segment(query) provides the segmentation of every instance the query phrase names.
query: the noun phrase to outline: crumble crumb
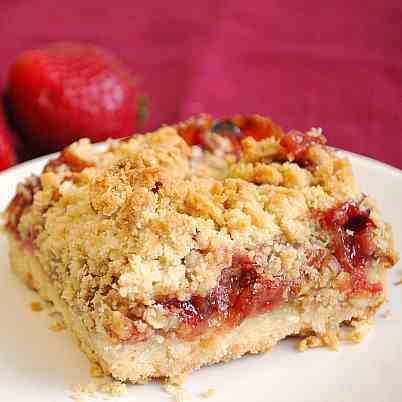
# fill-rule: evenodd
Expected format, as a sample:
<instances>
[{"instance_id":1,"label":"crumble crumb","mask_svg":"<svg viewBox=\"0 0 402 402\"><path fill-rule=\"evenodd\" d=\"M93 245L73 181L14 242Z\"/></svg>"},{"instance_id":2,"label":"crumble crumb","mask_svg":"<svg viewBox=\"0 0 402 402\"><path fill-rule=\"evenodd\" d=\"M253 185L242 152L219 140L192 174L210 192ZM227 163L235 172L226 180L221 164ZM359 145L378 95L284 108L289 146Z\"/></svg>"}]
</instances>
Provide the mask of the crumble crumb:
<instances>
[{"instance_id":1,"label":"crumble crumb","mask_svg":"<svg viewBox=\"0 0 402 402\"><path fill-rule=\"evenodd\" d=\"M209 398L217 394L215 393L217 392L215 388L209 388L208 390L201 392L200 396L203 398Z\"/></svg>"},{"instance_id":2,"label":"crumble crumb","mask_svg":"<svg viewBox=\"0 0 402 402\"><path fill-rule=\"evenodd\" d=\"M99 382L91 382L87 384L76 384L72 386L72 391L71 398L76 402L84 402L83 398L86 396L89 397L93 397L99 394L104 394L105 396L116 397L124 396L127 392L126 384L110 379L105 380L107 381Z\"/></svg>"},{"instance_id":3,"label":"crumble crumb","mask_svg":"<svg viewBox=\"0 0 402 402\"><path fill-rule=\"evenodd\" d=\"M328 347L334 350L339 350L339 341L358 343L362 342L374 325L374 321L369 319L367 320L359 320L361 321L352 320L350 324L352 329L341 328L335 331L330 331L322 335L314 335L308 336L300 341L298 345L298 351L303 352L310 348L323 347Z\"/></svg>"},{"instance_id":4,"label":"crumble crumb","mask_svg":"<svg viewBox=\"0 0 402 402\"><path fill-rule=\"evenodd\" d=\"M313 335L312 336L308 336L303 339L299 342L297 347L300 352L303 352L310 348L314 348L323 346L323 344L321 338L317 336Z\"/></svg>"},{"instance_id":5,"label":"crumble crumb","mask_svg":"<svg viewBox=\"0 0 402 402\"><path fill-rule=\"evenodd\" d=\"M48 304L47 307L47 311L50 317L51 317L56 320L61 321L63 321L63 317L61 313L58 311L56 309L53 304Z\"/></svg>"},{"instance_id":6,"label":"crumble crumb","mask_svg":"<svg viewBox=\"0 0 402 402\"><path fill-rule=\"evenodd\" d=\"M24 279L26 286L30 289L35 291L37 290L34 284L34 282L33 278L32 273L28 272L25 276Z\"/></svg>"},{"instance_id":7,"label":"crumble crumb","mask_svg":"<svg viewBox=\"0 0 402 402\"><path fill-rule=\"evenodd\" d=\"M104 376L104 373L102 369L99 365L95 364L91 366L90 371L90 375L94 378L100 378Z\"/></svg>"},{"instance_id":8,"label":"crumble crumb","mask_svg":"<svg viewBox=\"0 0 402 402\"><path fill-rule=\"evenodd\" d=\"M307 350L307 349L321 347L328 347L333 350L338 351L339 349L339 345L338 338L339 340L339 335L338 331L328 331L327 333L320 335L314 335L308 336L300 341L298 345L298 349L301 353Z\"/></svg>"},{"instance_id":9,"label":"crumble crumb","mask_svg":"<svg viewBox=\"0 0 402 402\"><path fill-rule=\"evenodd\" d=\"M169 383L167 383L163 385L163 389L169 394L174 397L175 402L184 402L188 400L188 396L182 385L180 385Z\"/></svg>"},{"instance_id":10,"label":"crumble crumb","mask_svg":"<svg viewBox=\"0 0 402 402\"><path fill-rule=\"evenodd\" d=\"M339 335L338 331L329 331L321 337L322 339L323 345L328 347L333 350L338 351L339 349Z\"/></svg>"},{"instance_id":11,"label":"crumble crumb","mask_svg":"<svg viewBox=\"0 0 402 402\"><path fill-rule=\"evenodd\" d=\"M394 283L395 287L396 286L402 285L402 279Z\"/></svg>"},{"instance_id":12,"label":"crumble crumb","mask_svg":"<svg viewBox=\"0 0 402 402\"><path fill-rule=\"evenodd\" d=\"M34 312L39 312L43 310L43 307L41 303L37 301L33 301L32 303L31 301L31 310Z\"/></svg>"},{"instance_id":13,"label":"crumble crumb","mask_svg":"<svg viewBox=\"0 0 402 402\"><path fill-rule=\"evenodd\" d=\"M386 310L382 313L381 314L380 316L383 318L388 318L392 315L392 311L388 309Z\"/></svg>"},{"instance_id":14,"label":"crumble crumb","mask_svg":"<svg viewBox=\"0 0 402 402\"><path fill-rule=\"evenodd\" d=\"M340 333L340 339L346 341L355 343L359 343L363 341L367 335L374 326L374 321L370 319L365 320L357 321L354 320L350 323L353 328L351 331L347 332Z\"/></svg>"},{"instance_id":15,"label":"crumble crumb","mask_svg":"<svg viewBox=\"0 0 402 402\"><path fill-rule=\"evenodd\" d=\"M49 329L54 332L60 332L66 329L66 327L64 323L59 321L50 325Z\"/></svg>"},{"instance_id":16,"label":"crumble crumb","mask_svg":"<svg viewBox=\"0 0 402 402\"><path fill-rule=\"evenodd\" d=\"M91 383L83 385L84 384L76 384L72 386L72 390L71 399L72 399L76 402L84 402L84 397L87 396L94 396L94 395L96 391L96 384L92 383Z\"/></svg>"},{"instance_id":17,"label":"crumble crumb","mask_svg":"<svg viewBox=\"0 0 402 402\"><path fill-rule=\"evenodd\" d=\"M125 395L127 392L127 388L126 384L122 383L121 382L112 380L98 385L97 390L98 393L106 394L106 395L114 397L119 397Z\"/></svg>"}]
</instances>

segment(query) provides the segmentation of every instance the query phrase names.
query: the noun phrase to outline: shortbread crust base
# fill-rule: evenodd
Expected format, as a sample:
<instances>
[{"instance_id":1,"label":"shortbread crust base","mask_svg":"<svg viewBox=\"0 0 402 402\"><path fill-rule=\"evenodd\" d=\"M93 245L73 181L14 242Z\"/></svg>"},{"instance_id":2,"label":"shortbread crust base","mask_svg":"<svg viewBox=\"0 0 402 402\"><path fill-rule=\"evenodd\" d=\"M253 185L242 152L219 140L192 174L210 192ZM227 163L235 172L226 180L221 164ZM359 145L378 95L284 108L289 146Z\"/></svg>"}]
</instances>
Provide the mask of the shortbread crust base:
<instances>
[{"instance_id":1,"label":"shortbread crust base","mask_svg":"<svg viewBox=\"0 0 402 402\"><path fill-rule=\"evenodd\" d=\"M153 378L179 378L200 367L234 359L248 353L257 353L269 351L280 340L288 336L308 333L325 334L328 330L336 328L340 323L353 319L368 319L386 299L384 293L377 296L355 297L341 303L339 291L330 291L330 296L323 299L319 292L310 296L308 301L303 303L303 308L295 303L282 305L269 312L243 320L241 325L215 335L202 336L192 341L185 341L171 337L167 338L156 336L146 341L137 343L113 343L105 334L90 332L83 323L84 318L63 301L42 268L37 258L32 251L10 234L9 239L11 268L30 287L36 289L43 298L52 302L56 310L61 313L68 329L77 341L81 349L91 361L100 365L106 374L110 374L118 380L139 383L145 382ZM384 283L385 270L380 267L371 276Z\"/></svg>"}]
</instances>

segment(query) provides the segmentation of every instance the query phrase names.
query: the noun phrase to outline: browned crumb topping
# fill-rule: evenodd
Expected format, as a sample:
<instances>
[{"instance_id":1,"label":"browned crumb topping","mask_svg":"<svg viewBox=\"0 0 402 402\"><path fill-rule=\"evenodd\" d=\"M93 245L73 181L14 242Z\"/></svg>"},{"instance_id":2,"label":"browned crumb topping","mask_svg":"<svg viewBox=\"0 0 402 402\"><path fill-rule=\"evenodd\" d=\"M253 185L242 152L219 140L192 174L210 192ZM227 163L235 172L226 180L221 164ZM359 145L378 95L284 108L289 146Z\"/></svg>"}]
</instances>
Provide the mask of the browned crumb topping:
<instances>
[{"instance_id":1,"label":"browned crumb topping","mask_svg":"<svg viewBox=\"0 0 402 402\"><path fill-rule=\"evenodd\" d=\"M63 300L73 309L85 317L84 324L88 330L123 341L139 340L158 335L159 331L174 331L179 325L178 315L159 301L169 298L181 302L189 300L193 295L204 297L211 294L234 259L240 255L254 262L260 278L269 283L284 282L298 285L284 289L284 300L298 295L303 309L303 297L312 289L328 288L341 289L347 281L336 260L326 253L331 239L329 234L322 230L313 212L330 208L349 199L372 212L370 217L376 225L373 234L373 271L386 261L389 266L396 260L390 228L383 223L373 203L357 189L349 161L314 139L322 135L317 130L286 135L270 122L274 135L259 140L252 137L243 138L236 157L227 152L231 145L230 137L208 132L208 149L188 145L178 134L182 127L164 127L152 133L135 137L123 142L112 142L106 150L100 150L84 139L69 146L56 161L50 163L40 177L32 178L18 189L18 202L13 201L7 212L8 221L23 242L29 242ZM286 154L292 147L292 137L301 138L310 146ZM250 121L257 122L262 128L268 120L261 117L248 121L240 121L246 131L250 129Z\"/></svg>"},{"instance_id":2,"label":"browned crumb topping","mask_svg":"<svg viewBox=\"0 0 402 402\"><path fill-rule=\"evenodd\" d=\"M31 310L34 312L39 312L43 310L43 307L41 303L37 301L33 301L32 303L31 301Z\"/></svg>"}]
</instances>

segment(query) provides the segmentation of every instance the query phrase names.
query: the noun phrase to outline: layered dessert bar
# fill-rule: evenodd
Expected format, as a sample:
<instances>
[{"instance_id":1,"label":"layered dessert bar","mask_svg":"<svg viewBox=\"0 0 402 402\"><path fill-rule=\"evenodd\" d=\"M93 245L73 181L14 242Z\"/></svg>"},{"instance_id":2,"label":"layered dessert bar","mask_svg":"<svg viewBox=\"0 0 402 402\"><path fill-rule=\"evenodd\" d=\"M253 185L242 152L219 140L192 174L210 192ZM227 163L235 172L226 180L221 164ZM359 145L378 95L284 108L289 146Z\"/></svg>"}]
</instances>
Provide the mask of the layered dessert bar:
<instances>
[{"instance_id":1,"label":"layered dessert bar","mask_svg":"<svg viewBox=\"0 0 402 402\"><path fill-rule=\"evenodd\" d=\"M390 226L384 223L373 201L358 189L348 160L326 145L321 130L285 132L268 118L257 116L239 116L218 120L205 115L174 126L165 126L154 132L110 143L102 150L84 139L65 148L57 158L50 160L40 175L30 177L20 184L6 212L11 266L24 282L54 304L83 351L107 373L122 381L143 382L153 378L176 378L202 366L237 358L245 354L268 351L280 340L290 335L311 334L322 336L336 330L345 321L368 319L386 300L386 271L397 261Z\"/></svg>"}]
</instances>

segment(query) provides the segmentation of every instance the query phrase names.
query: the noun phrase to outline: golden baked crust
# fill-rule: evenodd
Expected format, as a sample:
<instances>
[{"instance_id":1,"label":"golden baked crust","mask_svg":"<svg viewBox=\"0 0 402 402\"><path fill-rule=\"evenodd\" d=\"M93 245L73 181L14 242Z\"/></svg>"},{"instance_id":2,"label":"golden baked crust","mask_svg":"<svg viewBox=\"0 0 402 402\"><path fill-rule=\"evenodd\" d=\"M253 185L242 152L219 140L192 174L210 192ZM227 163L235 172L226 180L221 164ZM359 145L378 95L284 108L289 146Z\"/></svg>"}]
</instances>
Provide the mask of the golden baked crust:
<instances>
[{"instance_id":1,"label":"golden baked crust","mask_svg":"<svg viewBox=\"0 0 402 402\"><path fill-rule=\"evenodd\" d=\"M52 302L56 310L62 314L67 327L81 349L91 361L101 366L103 371L121 381L140 383L146 382L153 378L167 378L173 382L181 381L190 372L202 366L238 358L247 353L255 353L268 352L281 339L289 335L306 334L315 334L323 338L335 335L341 322L353 320L367 320L384 301L384 295L380 294L369 298L352 297L345 304L338 292L324 289L306 297L302 307L296 303L285 304L272 311L245 319L242 324L222 333L209 334L186 341L173 337L153 336L146 340L134 343L126 342L114 343L102 332L89 329L84 319L78 314L61 298L44 272L37 258L26 248L22 248L18 240L10 237L10 257L13 270L25 281L28 274L34 278L34 283L42 297ZM385 278L377 278L383 282Z\"/></svg>"},{"instance_id":2,"label":"golden baked crust","mask_svg":"<svg viewBox=\"0 0 402 402\"><path fill-rule=\"evenodd\" d=\"M231 327L239 325L249 315L257 315L282 303L295 302L301 310L313 292L336 292L336 303L346 302L351 297L346 288L354 268L357 264L368 279L354 287L353 296L382 298L383 288L371 286L373 275L396 262L390 229L382 220L372 201L358 190L349 161L325 145L320 130L311 129L307 134L295 132L286 134L269 120L259 116L248 118L239 117L214 124L210 117L204 116L173 127L164 127L152 133L134 136L124 141L109 143L105 151L83 139L66 148L57 159L49 163L39 178L32 178L19 188L6 213L10 234L29 246L61 300L76 314L82 317L87 331L100 334L113 342L140 342L156 336L176 337L180 339L204 335L225 325L229 320ZM326 224L325 213L347 205L360 213L356 219L364 220L364 242L370 241L370 250L361 261L351 263L351 272L341 268L339 251L336 247L337 231ZM228 307L216 307L216 292L229 282L224 280L232 266L241 271L245 267L253 278L247 284L250 294L241 307L237 300L229 308L242 311L234 318ZM260 291L255 286L264 288L264 309L250 310L243 307ZM195 312L182 312L194 296L204 304ZM234 129L253 134L235 143L228 130ZM342 240L354 235L351 228L343 228ZM195 331L195 315L198 321L208 321L207 325ZM281 290L279 296L272 294L272 288ZM190 138L199 145L187 145ZM194 141L202 132L202 140ZM261 130L270 134L263 136Z\"/></svg>"}]
</instances>

